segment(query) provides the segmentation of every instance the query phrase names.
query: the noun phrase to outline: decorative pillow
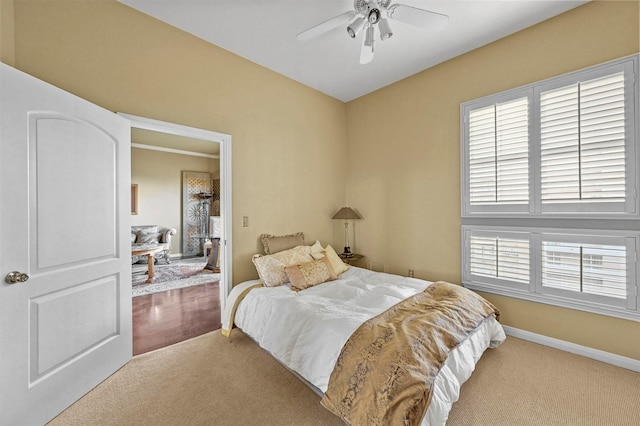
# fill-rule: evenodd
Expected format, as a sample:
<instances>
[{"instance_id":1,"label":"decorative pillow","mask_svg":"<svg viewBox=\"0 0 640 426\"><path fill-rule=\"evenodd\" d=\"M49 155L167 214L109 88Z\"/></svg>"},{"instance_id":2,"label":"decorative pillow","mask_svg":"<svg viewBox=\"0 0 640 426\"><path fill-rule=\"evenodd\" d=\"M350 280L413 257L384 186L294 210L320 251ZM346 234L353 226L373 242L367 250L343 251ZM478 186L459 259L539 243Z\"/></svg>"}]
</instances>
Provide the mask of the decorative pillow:
<instances>
[{"instance_id":1,"label":"decorative pillow","mask_svg":"<svg viewBox=\"0 0 640 426\"><path fill-rule=\"evenodd\" d=\"M284 269L288 266L314 261L310 254L310 246L301 245L291 249L283 251L270 255L255 255L252 259L260 278L267 287L279 286L289 281Z\"/></svg>"},{"instance_id":2,"label":"decorative pillow","mask_svg":"<svg viewBox=\"0 0 640 426\"><path fill-rule=\"evenodd\" d=\"M317 260L322 258L325 257L324 250L324 249L319 241L316 241L311 247L311 255L313 258Z\"/></svg>"},{"instance_id":3,"label":"decorative pillow","mask_svg":"<svg viewBox=\"0 0 640 426\"><path fill-rule=\"evenodd\" d=\"M304 245L304 234L300 231L299 233L281 236L275 236L267 234L261 234L260 239L263 245L265 254L268 255L273 254L299 246Z\"/></svg>"},{"instance_id":4,"label":"decorative pillow","mask_svg":"<svg viewBox=\"0 0 640 426\"><path fill-rule=\"evenodd\" d=\"M136 243L141 244L156 244L160 243L161 236L162 234L158 232L150 232L141 230L137 232L137 238Z\"/></svg>"},{"instance_id":5,"label":"decorative pillow","mask_svg":"<svg viewBox=\"0 0 640 426\"><path fill-rule=\"evenodd\" d=\"M336 280L337 276L331 264L326 256L321 259L306 263L289 266L285 268L285 272L291 284L291 290L298 291L329 281Z\"/></svg>"},{"instance_id":6,"label":"decorative pillow","mask_svg":"<svg viewBox=\"0 0 640 426\"><path fill-rule=\"evenodd\" d=\"M346 271L350 267L346 264L345 264L335 251L330 245L327 245L324 252L326 256L331 264L336 274L339 275Z\"/></svg>"}]
</instances>

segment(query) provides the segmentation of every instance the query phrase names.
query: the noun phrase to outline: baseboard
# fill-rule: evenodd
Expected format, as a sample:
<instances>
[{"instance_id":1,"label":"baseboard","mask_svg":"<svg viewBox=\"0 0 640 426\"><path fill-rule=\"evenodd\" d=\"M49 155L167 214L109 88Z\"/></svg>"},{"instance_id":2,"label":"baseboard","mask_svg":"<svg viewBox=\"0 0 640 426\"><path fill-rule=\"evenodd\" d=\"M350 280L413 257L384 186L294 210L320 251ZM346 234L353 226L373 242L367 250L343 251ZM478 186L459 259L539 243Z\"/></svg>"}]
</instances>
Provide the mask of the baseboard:
<instances>
[{"instance_id":1,"label":"baseboard","mask_svg":"<svg viewBox=\"0 0 640 426\"><path fill-rule=\"evenodd\" d=\"M561 340L542 335L508 326L503 326L504 330L507 335L550 347L586 357L634 371L640 372L640 360L637 360L584 346Z\"/></svg>"}]
</instances>

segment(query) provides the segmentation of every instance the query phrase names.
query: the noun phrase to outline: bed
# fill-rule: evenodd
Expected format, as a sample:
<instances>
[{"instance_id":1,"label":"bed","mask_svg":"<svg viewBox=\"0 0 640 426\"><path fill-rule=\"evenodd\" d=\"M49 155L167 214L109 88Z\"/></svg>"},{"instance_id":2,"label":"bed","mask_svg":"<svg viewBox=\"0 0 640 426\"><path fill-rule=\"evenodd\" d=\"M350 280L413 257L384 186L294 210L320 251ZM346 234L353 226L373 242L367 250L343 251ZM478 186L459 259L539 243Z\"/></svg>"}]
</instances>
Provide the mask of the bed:
<instances>
[{"instance_id":1,"label":"bed","mask_svg":"<svg viewBox=\"0 0 640 426\"><path fill-rule=\"evenodd\" d=\"M328 389L333 371L345 345L362 324L422 292L434 284L423 280L376 272L351 266L336 279L307 288L302 291L293 291L288 284L271 287L262 286L262 280L248 281L234 287L229 299L228 311L223 319L223 330L230 331L233 323L285 366L299 376L320 395L324 395ZM422 425L445 425L452 404L458 399L460 387L470 376L483 352L488 348L495 348L505 340L505 334L495 315L489 315L465 337L463 341L451 350L434 377L429 405L418 423Z\"/></svg>"}]
</instances>

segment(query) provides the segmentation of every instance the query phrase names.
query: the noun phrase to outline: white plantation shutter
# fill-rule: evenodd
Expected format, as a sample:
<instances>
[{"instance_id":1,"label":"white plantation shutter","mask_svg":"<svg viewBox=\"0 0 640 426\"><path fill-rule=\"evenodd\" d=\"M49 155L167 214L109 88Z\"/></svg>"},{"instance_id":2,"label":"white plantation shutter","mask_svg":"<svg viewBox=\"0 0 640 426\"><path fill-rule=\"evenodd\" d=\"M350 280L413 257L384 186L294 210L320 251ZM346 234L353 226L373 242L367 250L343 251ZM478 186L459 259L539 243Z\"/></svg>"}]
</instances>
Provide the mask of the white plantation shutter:
<instances>
[{"instance_id":1,"label":"white plantation shutter","mask_svg":"<svg viewBox=\"0 0 640 426\"><path fill-rule=\"evenodd\" d=\"M640 81L640 54L632 56L467 102L461 105L461 177L462 283L475 290L640 321L640 199Z\"/></svg>"},{"instance_id":2,"label":"white plantation shutter","mask_svg":"<svg viewBox=\"0 0 640 426\"><path fill-rule=\"evenodd\" d=\"M528 126L528 99L524 97L518 99L481 108L470 111L468 121L469 157L469 188L471 205L494 204L527 204L529 200L528 151L529 147Z\"/></svg>"},{"instance_id":3,"label":"white plantation shutter","mask_svg":"<svg viewBox=\"0 0 640 426\"><path fill-rule=\"evenodd\" d=\"M475 235L471 235L469 241L469 252L470 270L471 274L481 276L498 278L499 279L527 284L529 280L529 240L495 237L487 237Z\"/></svg>"},{"instance_id":4,"label":"white plantation shutter","mask_svg":"<svg viewBox=\"0 0 640 426\"><path fill-rule=\"evenodd\" d=\"M496 238L485 238L476 236L472 236L469 243L470 249L470 272L475 275L497 277L497 255Z\"/></svg>"},{"instance_id":5,"label":"white plantation shutter","mask_svg":"<svg viewBox=\"0 0 640 426\"><path fill-rule=\"evenodd\" d=\"M588 202L624 202L626 197L625 174L625 84L623 71L608 76L577 83L541 93L540 99L541 198L543 203Z\"/></svg>"},{"instance_id":6,"label":"white plantation shutter","mask_svg":"<svg viewBox=\"0 0 640 426\"><path fill-rule=\"evenodd\" d=\"M627 256L626 245L610 245L564 242L554 242L542 241L542 283L543 287L559 289L580 293L623 299L627 297Z\"/></svg>"},{"instance_id":7,"label":"white plantation shutter","mask_svg":"<svg viewBox=\"0 0 640 426\"><path fill-rule=\"evenodd\" d=\"M496 190L496 185L497 181L496 177L495 120L495 105L469 112L469 157L470 165L469 169L470 177L470 200L472 205L494 203L497 201Z\"/></svg>"},{"instance_id":8,"label":"white plantation shutter","mask_svg":"<svg viewBox=\"0 0 640 426\"><path fill-rule=\"evenodd\" d=\"M524 240L508 239L504 238L502 239L498 238L497 242L498 248L498 277L508 280L517 282L528 283L530 279L529 270L530 255L529 250L529 240Z\"/></svg>"}]
</instances>

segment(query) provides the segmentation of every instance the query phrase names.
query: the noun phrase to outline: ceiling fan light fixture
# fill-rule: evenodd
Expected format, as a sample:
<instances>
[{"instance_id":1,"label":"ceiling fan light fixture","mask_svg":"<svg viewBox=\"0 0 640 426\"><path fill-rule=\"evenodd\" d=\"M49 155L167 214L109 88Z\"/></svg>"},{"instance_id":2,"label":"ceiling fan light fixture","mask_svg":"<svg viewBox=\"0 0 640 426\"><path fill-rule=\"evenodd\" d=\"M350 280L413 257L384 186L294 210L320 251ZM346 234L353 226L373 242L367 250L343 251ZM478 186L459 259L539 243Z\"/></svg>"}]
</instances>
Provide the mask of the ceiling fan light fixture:
<instances>
[{"instance_id":1,"label":"ceiling fan light fixture","mask_svg":"<svg viewBox=\"0 0 640 426\"><path fill-rule=\"evenodd\" d=\"M355 38L361 30L363 27L365 23L365 21L363 17L358 17L347 27L347 31L349 35L351 38Z\"/></svg>"},{"instance_id":2,"label":"ceiling fan light fixture","mask_svg":"<svg viewBox=\"0 0 640 426\"><path fill-rule=\"evenodd\" d=\"M393 34L388 22L387 19L381 19L378 25L379 26L380 34L380 38L382 41L386 40L392 36Z\"/></svg>"},{"instance_id":3,"label":"ceiling fan light fixture","mask_svg":"<svg viewBox=\"0 0 640 426\"><path fill-rule=\"evenodd\" d=\"M376 8L371 8L368 13L367 18L367 19L370 24L374 24L378 22L381 18L381 14L380 9Z\"/></svg>"},{"instance_id":4,"label":"ceiling fan light fixture","mask_svg":"<svg viewBox=\"0 0 640 426\"><path fill-rule=\"evenodd\" d=\"M314 26L298 34L297 39L301 41L306 41L333 30L335 28L347 25L346 29L350 38L355 38L362 32L360 47L360 64L366 64L372 61L374 54L376 26L380 30L380 41L387 40L394 35L388 20L395 20L433 31L444 28L450 18L446 15L415 7L402 4L390 4L395 0L353 0L353 9ZM382 16L385 11L386 16Z\"/></svg>"}]
</instances>

